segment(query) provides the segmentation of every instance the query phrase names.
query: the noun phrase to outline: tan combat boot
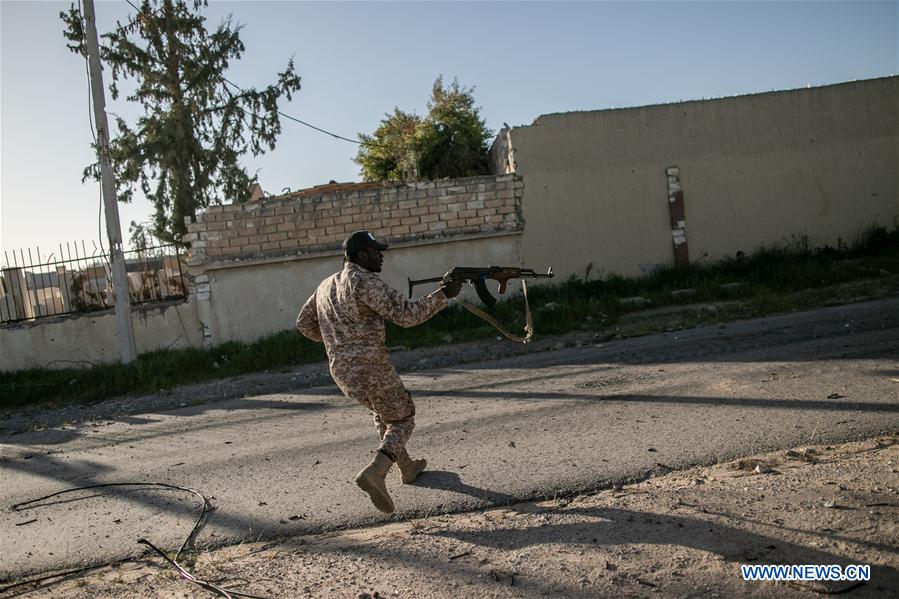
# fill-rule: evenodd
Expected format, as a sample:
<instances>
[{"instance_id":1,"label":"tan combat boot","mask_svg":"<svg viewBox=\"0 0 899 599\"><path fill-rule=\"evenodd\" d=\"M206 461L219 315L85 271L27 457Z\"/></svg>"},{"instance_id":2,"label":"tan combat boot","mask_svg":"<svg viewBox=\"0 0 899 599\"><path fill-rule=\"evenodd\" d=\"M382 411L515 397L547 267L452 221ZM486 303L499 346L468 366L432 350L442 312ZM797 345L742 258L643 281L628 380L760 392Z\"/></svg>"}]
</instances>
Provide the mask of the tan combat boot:
<instances>
[{"instance_id":1,"label":"tan combat boot","mask_svg":"<svg viewBox=\"0 0 899 599\"><path fill-rule=\"evenodd\" d=\"M394 504L386 488L385 478L393 463L389 457L381 452L377 452L373 461L355 477L356 484L363 490L369 494L371 500L377 509L386 513L392 513L395 509Z\"/></svg>"},{"instance_id":2,"label":"tan combat boot","mask_svg":"<svg viewBox=\"0 0 899 599\"><path fill-rule=\"evenodd\" d=\"M420 473L424 471L428 462L424 459L412 460L404 448L402 452L398 457L396 463L400 470L403 484L410 484L415 482Z\"/></svg>"}]
</instances>

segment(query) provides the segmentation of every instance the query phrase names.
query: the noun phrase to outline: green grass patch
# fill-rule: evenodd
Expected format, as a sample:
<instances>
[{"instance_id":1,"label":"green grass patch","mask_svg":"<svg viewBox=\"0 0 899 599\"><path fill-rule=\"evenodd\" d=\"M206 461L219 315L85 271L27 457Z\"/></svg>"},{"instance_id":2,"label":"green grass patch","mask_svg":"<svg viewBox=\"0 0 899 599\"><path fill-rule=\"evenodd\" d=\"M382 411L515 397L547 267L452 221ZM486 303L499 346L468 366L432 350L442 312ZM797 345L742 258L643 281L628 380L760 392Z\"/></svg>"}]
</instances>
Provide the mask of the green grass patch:
<instances>
[{"instance_id":1,"label":"green grass patch","mask_svg":"<svg viewBox=\"0 0 899 599\"><path fill-rule=\"evenodd\" d=\"M587 281L573 277L559 284L530 287L529 296L537 335L556 334L586 328L602 329L618 322L624 314L642 308L621 303L621 299L638 296L647 300L646 306L657 307L687 302L706 302L741 299L740 308L724 311L721 317L754 316L804 309L858 298L854 296L842 297L834 286L854 281L871 280L870 290L863 284L857 285L854 293L877 294L879 278L894 286L899 269L899 230L871 229L855 247L809 249L801 239L786 248L762 250L750 256L735 256L711 265L698 264L687 270L664 269L646 277L626 278L614 275ZM185 384L268 370L285 370L300 364L325 360L323 346L307 340L295 331L284 331L251 344L231 342L209 349L164 350L143 354L131 365L109 365L83 369L48 370L42 369L0 373L0 407L9 408L39 404L90 403L116 396L156 392ZM405 329L387 322L387 345L413 348L482 339L497 335L493 328L457 306L446 309L421 326ZM521 295L501 300L491 313L510 330L520 334L524 328L524 307ZM672 291L692 288L693 294L680 300ZM739 287L721 287L731 283L739 283Z\"/></svg>"},{"instance_id":2,"label":"green grass patch","mask_svg":"<svg viewBox=\"0 0 899 599\"><path fill-rule=\"evenodd\" d=\"M180 385L256 372L290 367L296 364L325 360L323 345L315 343L292 331L284 331L251 344L229 342L210 349L193 349L163 350L142 354L130 365L115 364L98 366L86 369L32 369L0 374L0 407L11 408L37 404L90 403L117 396L163 391Z\"/></svg>"}]
</instances>

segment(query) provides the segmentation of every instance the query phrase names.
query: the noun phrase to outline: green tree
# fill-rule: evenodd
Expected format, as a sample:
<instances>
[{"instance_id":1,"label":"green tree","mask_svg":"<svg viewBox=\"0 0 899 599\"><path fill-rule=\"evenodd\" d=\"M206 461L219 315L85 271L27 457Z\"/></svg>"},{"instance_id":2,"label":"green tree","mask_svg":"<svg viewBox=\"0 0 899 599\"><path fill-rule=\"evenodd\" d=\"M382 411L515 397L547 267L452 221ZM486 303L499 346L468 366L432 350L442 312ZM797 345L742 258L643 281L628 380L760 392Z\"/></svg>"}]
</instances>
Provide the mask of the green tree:
<instances>
[{"instance_id":1,"label":"green tree","mask_svg":"<svg viewBox=\"0 0 899 599\"><path fill-rule=\"evenodd\" d=\"M475 105L472 88L462 88L457 80L445 87L441 75L434 83L426 117L422 118L395 108L392 115L387 115L373 135L360 134L361 145L354 160L362 167L362 176L365 181L388 180L425 180L446 177L461 177L485 174L489 171L488 152L488 141L492 136Z\"/></svg>"},{"instance_id":2,"label":"green tree","mask_svg":"<svg viewBox=\"0 0 899 599\"><path fill-rule=\"evenodd\" d=\"M354 160L362 167L362 176L365 181L404 180L414 180L418 178L418 146L417 137L423 124L423 119L417 115L404 112L395 107L393 115L387 115L378 128L371 136L363 134L358 135L364 144L360 146L357 156Z\"/></svg>"},{"instance_id":3,"label":"green tree","mask_svg":"<svg viewBox=\"0 0 899 599\"><path fill-rule=\"evenodd\" d=\"M273 84L261 89L238 89L227 81L225 74L232 60L240 59L245 49L239 35L241 26L232 24L230 15L213 33L207 30L200 9L207 5L206 0L142 0L139 13L127 23L102 36L101 57L111 72L110 92L114 100L119 97L119 80L134 80L134 90L125 99L143 104L143 113L132 126L117 116L118 135L110 141L110 153L115 170L118 199L129 203L138 189L154 204L153 234L161 240L179 242L186 231L183 219L212 204L248 200L250 186L258 177L249 175L238 160L248 152L255 156L273 148L281 129L277 102L283 95L288 101L301 86L292 58ZM59 15L66 25L64 33L71 51L85 55L83 17L74 6ZM85 178L99 178L98 162L85 168Z\"/></svg>"},{"instance_id":4,"label":"green tree","mask_svg":"<svg viewBox=\"0 0 899 599\"><path fill-rule=\"evenodd\" d=\"M488 173L488 141L492 136L474 103L473 88L461 88L456 78L448 88L443 87L442 77L438 77L433 86L426 125L419 134L419 144L422 149L419 160L419 176L423 179L434 179L442 177L464 177Z\"/></svg>"}]
</instances>

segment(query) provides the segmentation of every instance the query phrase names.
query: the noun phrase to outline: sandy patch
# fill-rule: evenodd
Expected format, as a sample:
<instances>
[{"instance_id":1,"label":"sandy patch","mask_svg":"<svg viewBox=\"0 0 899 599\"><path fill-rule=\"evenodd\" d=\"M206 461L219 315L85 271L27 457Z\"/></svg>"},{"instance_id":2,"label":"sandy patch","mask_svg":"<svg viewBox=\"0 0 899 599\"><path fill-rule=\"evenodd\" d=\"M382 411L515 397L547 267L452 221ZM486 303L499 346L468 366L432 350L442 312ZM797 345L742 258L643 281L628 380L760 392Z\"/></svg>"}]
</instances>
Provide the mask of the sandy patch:
<instances>
[{"instance_id":1,"label":"sandy patch","mask_svg":"<svg viewBox=\"0 0 899 599\"><path fill-rule=\"evenodd\" d=\"M366 598L674 596L681 597L797 597L842 591L851 597L895 597L899 587L899 449L896 438L886 437L859 443L796 448L705 468L696 468L597 493L464 514L435 516L376 527L202 551L183 564L198 578L232 591L262 597L337 597ZM209 597L215 594L183 579L160 558L150 557L144 561L125 563L33 589L11 588L6 596L83 598L90 597ZM742 581L740 564L870 564L872 580L856 588L851 582L785 583Z\"/></svg>"}]
</instances>

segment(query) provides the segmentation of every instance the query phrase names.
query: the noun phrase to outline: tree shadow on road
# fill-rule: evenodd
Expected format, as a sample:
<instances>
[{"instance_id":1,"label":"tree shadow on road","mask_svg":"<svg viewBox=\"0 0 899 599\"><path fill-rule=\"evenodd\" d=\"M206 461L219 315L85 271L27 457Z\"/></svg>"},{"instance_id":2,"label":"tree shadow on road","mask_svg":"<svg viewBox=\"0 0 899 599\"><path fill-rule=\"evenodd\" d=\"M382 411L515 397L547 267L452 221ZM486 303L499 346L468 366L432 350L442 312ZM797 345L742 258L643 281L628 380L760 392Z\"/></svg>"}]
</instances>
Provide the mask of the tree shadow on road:
<instances>
[{"instance_id":1,"label":"tree shadow on road","mask_svg":"<svg viewBox=\"0 0 899 599\"><path fill-rule=\"evenodd\" d=\"M42 423L46 428L38 430L0 433L0 443L15 445L36 445L62 444L85 436L85 431L98 430L109 424L123 423L134 427L128 435L114 437L117 443L131 442L163 436L170 433L161 433L144 427L160 423L166 418L194 418L195 423L189 425L191 433L223 426L220 422L203 419L210 412L244 412L247 416L240 416L250 425L285 418L285 413L316 413L343 407L341 402L308 401L286 397L281 399L270 396L255 397L224 400L220 402L150 411L139 415L123 415L100 418L95 421L86 416L83 421L60 428L53 428L67 423L72 418L63 411L57 416L47 416Z\"/></svg>"},{"instance_id":2,"label":"tree shadow on road","mask_svg":"<svg viewBox=\"0 0 899 599\"><path fill-rule=\"evenodd\" d=\"M710 397L702 396L617 394L599 395L586 393L552 392L542 390L538 392L518 392L506 390L496 391L463 391L456 389L428 391L427 395L437 397L471 398L482 399L515 399L536 401L555 400L594 401L636 403L681 404L689 404L706 407L748 407L772 409L790 409L861 412L890 413L899 413L899 403L886 401L882 403L869 401L792 399L786 398L734 397Z\"/></svg>"}]
</instances>

